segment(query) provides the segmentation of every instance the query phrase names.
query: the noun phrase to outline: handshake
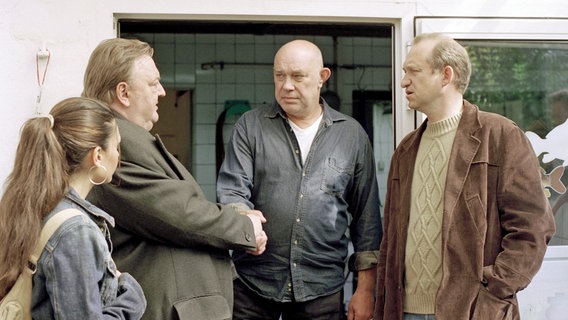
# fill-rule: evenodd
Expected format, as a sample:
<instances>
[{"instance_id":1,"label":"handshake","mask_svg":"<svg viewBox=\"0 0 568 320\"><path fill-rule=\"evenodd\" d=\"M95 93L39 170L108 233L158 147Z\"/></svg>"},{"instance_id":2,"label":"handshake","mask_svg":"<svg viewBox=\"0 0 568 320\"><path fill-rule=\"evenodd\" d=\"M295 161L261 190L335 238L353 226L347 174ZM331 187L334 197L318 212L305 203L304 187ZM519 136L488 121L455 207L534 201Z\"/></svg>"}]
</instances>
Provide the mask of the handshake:
<instances>
[{"instance_id":1,"label":"handshake","mask_svg":"<svg viewBox=\"0 0 568 320\"><path fill-rule=\"evenodd\" d=\"M267 234L263 231L262 224L266 222L266 219L263 215L261 211L257 210L253 210L249 209L246 205L234 203L230 205L240 213L247 216L251 221L253 225L255 236L257 246L255 251L247 250L246 252L253 255L260 255L265 251L267 242Z\"/></svg>"}]
</instances>

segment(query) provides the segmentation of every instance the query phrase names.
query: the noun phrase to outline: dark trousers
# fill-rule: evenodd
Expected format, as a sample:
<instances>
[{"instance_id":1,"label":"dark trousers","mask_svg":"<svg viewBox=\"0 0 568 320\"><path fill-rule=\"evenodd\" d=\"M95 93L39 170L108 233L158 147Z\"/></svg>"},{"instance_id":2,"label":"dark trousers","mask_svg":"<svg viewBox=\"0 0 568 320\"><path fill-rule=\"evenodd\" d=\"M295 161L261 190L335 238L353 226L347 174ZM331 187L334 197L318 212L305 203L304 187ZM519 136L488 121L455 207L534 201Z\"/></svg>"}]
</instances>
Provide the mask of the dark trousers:
<instances>
[{"instance_id":1,"label":"dark trousers","mask_svg":"<svg viewBox=\"0 0 568 320\"><path fill-rule=\"evenodd\" d=\"M343 291L327 296L317 298L313 300L305 302L278 302L266 299L258 295L247 287L238 278L234 282L234 299L233 320L278 320L282 315L282 320L341 320L345 319L343 307Z\"/></svg>"}]
</instances>

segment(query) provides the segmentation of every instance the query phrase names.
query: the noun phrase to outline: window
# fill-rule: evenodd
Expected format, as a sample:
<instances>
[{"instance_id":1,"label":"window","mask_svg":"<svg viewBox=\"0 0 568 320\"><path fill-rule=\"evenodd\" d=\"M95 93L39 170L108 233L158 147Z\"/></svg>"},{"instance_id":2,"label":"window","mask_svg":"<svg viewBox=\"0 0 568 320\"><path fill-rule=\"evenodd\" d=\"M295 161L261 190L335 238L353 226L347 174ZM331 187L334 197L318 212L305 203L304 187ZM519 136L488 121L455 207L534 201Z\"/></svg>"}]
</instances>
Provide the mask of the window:
<instances>
[{"instance_id":1,"label":"window","mask_svg":"<svg viewBox=\"0 0 568 320\"><path fill-rule=\"evenodd\" d=\"M460 42L467 48L472 64L473 71L469 87L465 95L466 100L478 105L480 109L501 114L515 121L526 133L541 163L543 185L548 196L557 221L557 232L550 245L568 245L568 194L565 189L568 182L568 173L564 173L568 160L568 144L565 140L568 135L568 66L568 42L522 41L509 41L499 40L487 41L461 40Z\"/></svg>"}]
</instances>

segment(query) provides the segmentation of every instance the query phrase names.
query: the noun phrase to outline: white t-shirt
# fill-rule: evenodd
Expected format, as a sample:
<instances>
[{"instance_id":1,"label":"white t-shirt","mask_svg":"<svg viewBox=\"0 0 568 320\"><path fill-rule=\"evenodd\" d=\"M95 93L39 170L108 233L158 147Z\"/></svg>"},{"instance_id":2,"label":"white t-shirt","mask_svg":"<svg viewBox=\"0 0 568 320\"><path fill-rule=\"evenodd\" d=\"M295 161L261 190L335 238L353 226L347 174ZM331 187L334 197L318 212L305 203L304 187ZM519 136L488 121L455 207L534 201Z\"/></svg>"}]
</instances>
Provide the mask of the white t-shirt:
<instances>
[{"instance_id":1,"label":"white t-shirt","mask_svg":"<svg viewBox=\"0 0 568 320\"><path fill-rule=\"evenodd\" d=\"M313 124L306 128L301 128L294 123L288 119L290 125L294 132L299 144L300 148L302 163L303 165L305 162L313 141L318 130L320 124L323 117L323 112Z\"/></svg>"}]
</instances>

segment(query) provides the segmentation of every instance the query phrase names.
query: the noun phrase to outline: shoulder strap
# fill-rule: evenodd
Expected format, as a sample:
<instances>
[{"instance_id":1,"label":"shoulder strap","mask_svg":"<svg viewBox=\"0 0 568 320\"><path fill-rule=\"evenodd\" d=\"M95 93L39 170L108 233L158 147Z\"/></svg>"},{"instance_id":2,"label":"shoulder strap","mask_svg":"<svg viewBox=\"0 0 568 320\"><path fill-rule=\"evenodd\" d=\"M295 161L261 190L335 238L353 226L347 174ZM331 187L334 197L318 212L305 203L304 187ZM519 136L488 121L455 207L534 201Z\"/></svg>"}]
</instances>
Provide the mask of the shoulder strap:
<instances>
[{"instance_id":1,"label":"shoulder strap","mask_svg":"<svg viewBox=\"0 0 568 320\"><path fill-rule=\"evenodd\" d=\"M55 231L62 225L65 221L74 216L84 214L76 208L69 208L58 212L48 220L42 229L39 241L36 246L34 251L30 257L30 262L34 265L34 270L38 259L42 252L46 244Z\"/></svg>"}]
</instances>

